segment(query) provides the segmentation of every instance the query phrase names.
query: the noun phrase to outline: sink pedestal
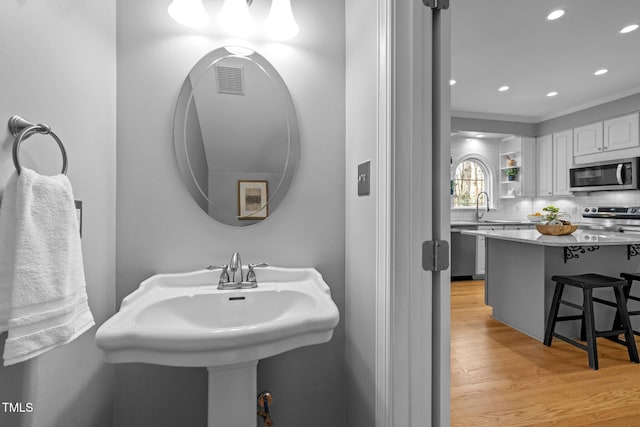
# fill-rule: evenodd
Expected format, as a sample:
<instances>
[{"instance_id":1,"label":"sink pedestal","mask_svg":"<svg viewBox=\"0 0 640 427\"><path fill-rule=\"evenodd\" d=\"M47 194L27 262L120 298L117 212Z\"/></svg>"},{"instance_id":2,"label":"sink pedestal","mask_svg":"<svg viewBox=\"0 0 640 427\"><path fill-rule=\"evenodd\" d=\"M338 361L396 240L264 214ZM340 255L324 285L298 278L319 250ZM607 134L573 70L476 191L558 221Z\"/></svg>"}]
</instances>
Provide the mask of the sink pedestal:
<instances>
[{"instance_id":1,"label":"sink pedestal","mask_svg":"<svg viewBox=\"0 0 640 427\"><path fill-rule=\"evenodd\" d=\"M257 427L257 422L256 410L257 406L257 368L258 360L236 365L208 367L208 427Z\"/></svg>"}]
</instances>

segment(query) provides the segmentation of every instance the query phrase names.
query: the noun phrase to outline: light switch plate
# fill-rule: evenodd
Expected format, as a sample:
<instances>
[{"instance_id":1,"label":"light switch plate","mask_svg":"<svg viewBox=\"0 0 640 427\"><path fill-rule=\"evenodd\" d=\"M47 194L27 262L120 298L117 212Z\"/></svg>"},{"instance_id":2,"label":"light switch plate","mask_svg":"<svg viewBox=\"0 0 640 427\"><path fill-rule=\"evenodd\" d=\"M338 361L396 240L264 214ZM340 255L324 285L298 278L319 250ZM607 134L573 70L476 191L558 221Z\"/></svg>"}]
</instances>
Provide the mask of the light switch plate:
<instances>
[{"instance_id":1,"label":"light switch plate","mask_svg":"<svg viewBox=\"0 0 640 427\"><path fill-rule=\"evenodd\" d=\"M358 174L357 178L358 188L358 196L365 196L370 195L370 161L366 161L358 165Z\"/></svg>"},{"instance_id":2,"label":"light switch plate","mask_svg":"<svg viewBox=\"0 0 640 427\"><path fill-rule=\"evenodd\" d=\"M80 200L75 200L74 203L75 201L76 214L78 219L79 229L80 236L82 236L82 201Z\"/></svg>"}]
</instances>

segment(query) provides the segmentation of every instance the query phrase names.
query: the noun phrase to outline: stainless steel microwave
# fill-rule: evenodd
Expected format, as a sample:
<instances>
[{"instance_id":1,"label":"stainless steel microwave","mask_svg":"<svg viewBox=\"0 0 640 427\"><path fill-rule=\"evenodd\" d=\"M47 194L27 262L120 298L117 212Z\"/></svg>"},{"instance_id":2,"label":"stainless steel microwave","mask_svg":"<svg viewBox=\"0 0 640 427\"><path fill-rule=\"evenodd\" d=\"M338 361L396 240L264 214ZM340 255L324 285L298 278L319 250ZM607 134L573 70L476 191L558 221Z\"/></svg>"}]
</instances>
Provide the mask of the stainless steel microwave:
<instances>
[{"instance_id":1,"label":"stainless steel microwave","mask_svg":"<svg viewBox=\"0 0 640 427\"><path fill-rule=\"evenodd\" d=\"M619 190L638 190L639 158L631 158L622 160L601 162L579 165L575 165L570 168L570 188L571 192L590 191Z\"/></svg>"}]
</instances>

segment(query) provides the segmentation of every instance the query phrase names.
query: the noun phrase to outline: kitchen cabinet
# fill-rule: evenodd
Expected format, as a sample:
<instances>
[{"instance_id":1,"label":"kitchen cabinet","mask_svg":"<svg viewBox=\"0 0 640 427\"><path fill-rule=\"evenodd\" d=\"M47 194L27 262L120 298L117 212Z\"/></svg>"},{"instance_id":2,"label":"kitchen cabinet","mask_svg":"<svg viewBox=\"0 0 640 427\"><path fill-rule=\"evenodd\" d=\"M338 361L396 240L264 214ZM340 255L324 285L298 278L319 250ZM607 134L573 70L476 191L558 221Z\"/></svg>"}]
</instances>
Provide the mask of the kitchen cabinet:
<instances>
[{"instance_id":1,"label":"kitchen cabinet","mask_svg":"<svg viewBox=\"0 0 640 427\"><path fill-rule=\"evenodd\" d=\"M485 273L486 256L485 255L486 251L485 246L486 241L484 236L477 236L476 241L476 275L484 275ZM477 230L481 231L492 230L503 230L505 226L495 225L490 226L478 226Z\"/></svg>"},{"instance_id":2,"label":"kitchen cabinet","mask_svg":"<svg viewBox=\"0 0 640 427\"><path fill-rule=\"evenodd\" d=\"M579 157L584 155L597 154L613 151L640 147L639 128L639 117L638 113L627 115L614 118L600 122L593 123L580 127L574 128L573 155L578 157L577 163L584 162ZM591 156L588 161L599 161Z\"/></svg>"},{"instance_id":3,"label":"kitchen cabinet","mask_svg":"<svg viewBox=\"0 0 640 427\"><path fill-rule=\"evenodd\" d=\"M603 140L604 150L616 150L636 147L640 146L639 131L639 116L637 112L633 114L619 117L604 121L603 130L604 136Z\"/></svg>"},{"instance_id":4,"label":"kitchen cabinet","mask_svg":"<svg viewBox=\"0 0 640 427\"><path fill-rule=\"evenodd\" d=\"M574 156L584 155L597 153L603 150L603 122L598 122L575 128L574 129L574 139L573 144L574 152Z\"/></svg>"},{"instance_id":5,"label":"kitchen cabinet","mask_svg":"<svg viewBox=\"0 0 640 427\"><path fill-rule=\"evenodd\" d=\"M553 134L553 191L554 195L571 195L570 189L569 168L573 161L573 129L559 132Z\"/></svg>"},{"instance_id":6,"label":"kitchen cabinet","mask_svg":"<svg viewBox=\"0 0 640 427\"><path fill-rule=\"evenodd\" d=\"M499 198L532 197L535 195L535 140L531 138L515 136L503 139L500 143L500 175L499 179L500 183L499 194ZM517 173L510 181L507 173L514 169Z\"/></svg>"},{"instance_id":7,"label":"kitchen cabinet","mask_svg":"<svg viewBox=\"0 0 640 427\"><path fill-rule=\"evenodd\" d=\"M553 195L553 135L546 135L536 139L536 174L537 178L536 193L537 196L549 196Z\"/></svg>"}]
</instances>

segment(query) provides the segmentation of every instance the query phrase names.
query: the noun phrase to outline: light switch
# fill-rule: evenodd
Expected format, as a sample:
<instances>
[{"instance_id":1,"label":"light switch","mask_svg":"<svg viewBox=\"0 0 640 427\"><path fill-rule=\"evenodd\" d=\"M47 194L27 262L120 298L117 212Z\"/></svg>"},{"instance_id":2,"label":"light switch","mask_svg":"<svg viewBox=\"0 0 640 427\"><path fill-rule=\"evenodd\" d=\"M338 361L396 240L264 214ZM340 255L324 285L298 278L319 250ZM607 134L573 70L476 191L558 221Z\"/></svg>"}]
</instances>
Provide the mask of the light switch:
<instances>
[{"instance_id":1,"label":"light switch","mask_svg":"<svg viewBox=\"0 0 640 427\"><path fill-rule=\"evenodd\" d=\"M370 195L370 161L365 162L358 165L358 174L357 178L358 188L358 196L363 196Z\"/></svg>"},{"instance_id":2,"label":"light switch","mask_svg":"<svg viewBox=\"0 0 640 427\"><path fill-rule=\"evenodd\" d=\"M75 201L76 214L78 219L79 229L80 236L82 236L82 201L80 200L75 200L74 203Z\"/></svg>"}]
</instances>

